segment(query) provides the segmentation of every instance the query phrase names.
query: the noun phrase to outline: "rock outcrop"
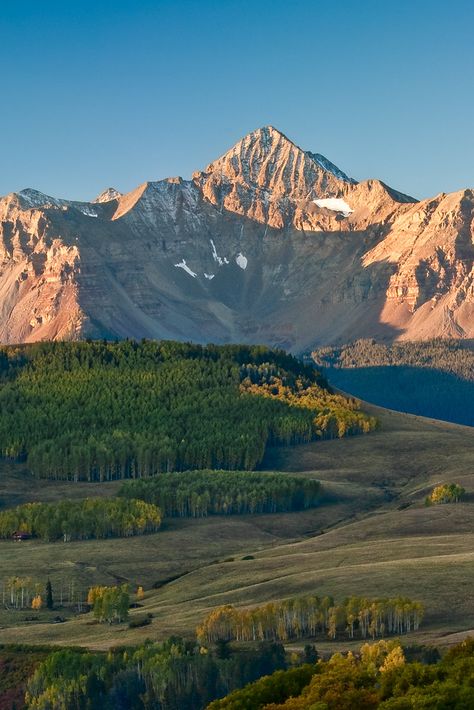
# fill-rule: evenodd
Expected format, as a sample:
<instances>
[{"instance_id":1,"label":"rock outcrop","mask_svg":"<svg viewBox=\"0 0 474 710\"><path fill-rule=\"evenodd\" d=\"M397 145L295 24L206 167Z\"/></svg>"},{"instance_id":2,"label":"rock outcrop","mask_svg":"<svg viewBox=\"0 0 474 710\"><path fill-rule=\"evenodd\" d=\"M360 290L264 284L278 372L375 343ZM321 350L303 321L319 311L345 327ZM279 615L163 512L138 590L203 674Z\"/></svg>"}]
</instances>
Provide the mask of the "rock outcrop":
<instances>
[{"instance_id":1,"label":"rock outcrop","mask_svg":"<svg viewBox=\"0 0 474 710\"><path fill-rule=\"evenodd\" d=\"M161 337L220 342L228 341L267 342L299 352L315 345L366 337L385 339L424 339L436 336L474 338L474 191L467 190L419 202L375 180L357 183L320 154L303 151L276 129L268 127L253 132L189 181L177 178L145 183L126 195L110 187L90 203L54 198L30 189L0 199L0 341L10 343L55 338L106 337Z\"/></svg>"}]
</instances>

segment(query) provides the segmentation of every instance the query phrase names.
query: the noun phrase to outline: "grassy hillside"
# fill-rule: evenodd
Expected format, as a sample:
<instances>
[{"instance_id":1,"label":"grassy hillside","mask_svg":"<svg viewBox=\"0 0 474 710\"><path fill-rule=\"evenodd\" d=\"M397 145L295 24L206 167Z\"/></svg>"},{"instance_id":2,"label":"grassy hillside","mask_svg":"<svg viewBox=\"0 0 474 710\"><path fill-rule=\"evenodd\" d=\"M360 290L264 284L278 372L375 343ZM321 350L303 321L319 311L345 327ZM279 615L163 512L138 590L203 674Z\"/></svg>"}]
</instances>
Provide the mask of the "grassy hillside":
<instances>
[{"instance_id":1,"label":"grassy hillside","mask_svg":"<svg viewBox=\"0 0 474 710\"><path fill-rule=\"evenodd\" d=\"M134 629L91 624L89 615L82 615L54 625L43 611L37 621L26 621L24 612L1 611L0 620L3 641L81 644L99 648L151 638L161 638L171 633L192 633L199 620L214 607L225 603L248 606L304 593L329 594L341 599L350 594L389 598L400 594L425 603L427 620L413 638L450 641L450 634L474 627L474 615L469 600L474 577L474 519L472 515L474 484L474 440L471 429L369 407L369 412L380 419L381 430L364 437L310 443L296 447L270 448L262 465L267 470L291 471L321 481L324 505L300 512L199 519L166 519L159 534L123 540L86 541L66 544L29 541L24 543L0 542L3 574L50 576L56 592L61 579L75 580L77 588L128 581L133 588L140 583L146 589L142 607L131 614L153 613L152 626ZM468 492L465 503L425 508L423 499L435 484L449 481L460 483ZM11 466L3 470L3 491L16 487L15 503L28 499L28 474ZM90 494L89 484L60 483L61 493L80 498ZM35 490L44 501L57 496L58 491L53 484ZM116 492L116 483L91 484L102 493Z\"/></svg>"}]
</instances>

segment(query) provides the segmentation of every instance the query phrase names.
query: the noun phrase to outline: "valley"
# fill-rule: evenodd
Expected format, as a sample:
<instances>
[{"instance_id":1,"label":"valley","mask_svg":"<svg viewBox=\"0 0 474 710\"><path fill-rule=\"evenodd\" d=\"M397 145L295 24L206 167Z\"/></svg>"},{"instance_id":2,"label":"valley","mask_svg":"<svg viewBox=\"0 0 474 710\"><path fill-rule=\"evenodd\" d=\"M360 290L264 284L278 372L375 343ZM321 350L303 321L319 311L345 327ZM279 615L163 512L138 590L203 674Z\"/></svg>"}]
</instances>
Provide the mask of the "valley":
<instances>
[{"instance_id":1,"label":"valley","mask_svg":"<svg viewBox=\"0 0 474 710\"><path fill-rule=\"evenodd\" d=\"M145 586L143 608L130 613L153 613L152 625L136 629L104 625L90 626L90 617L81 615L60 624L24 622L25 612L1 612L2 642L74 644L102 650L118 643L137 643L147 638L162 639L171 634L192 634L197 623L212 608L221 604L252 605L305 593L332 594L337 598L350 595L381 596L404 595L424 602L427 614L420 630L409 637L414 641L449 644L456 634L474 627L469 591L473 581L474 529L471 515L474 456L472 429L364 405L365 409L380 420L380 430L365 436L270 449L261 465L266 469L292 472L321 481L325 501L312 510L280 514L232 516L212 516L206 519L167 519L161 532L136 538L62 543L0 541L3 575L50 576L56 590L62 578L74 579L78 589L95 584L127 583ZM2 501L7 491L22 482L16 502L28 501L30 481L40 500L55 500L59 490L71 497L115 494L118 482L100 484L36 482L19 466L2 464ZM465 502L449 506L424 507L424 498L439 481L460 483L468 492ZM348 639L336 642L320 641L317 648L350 647Z\"/></svg>"}]
</instances>

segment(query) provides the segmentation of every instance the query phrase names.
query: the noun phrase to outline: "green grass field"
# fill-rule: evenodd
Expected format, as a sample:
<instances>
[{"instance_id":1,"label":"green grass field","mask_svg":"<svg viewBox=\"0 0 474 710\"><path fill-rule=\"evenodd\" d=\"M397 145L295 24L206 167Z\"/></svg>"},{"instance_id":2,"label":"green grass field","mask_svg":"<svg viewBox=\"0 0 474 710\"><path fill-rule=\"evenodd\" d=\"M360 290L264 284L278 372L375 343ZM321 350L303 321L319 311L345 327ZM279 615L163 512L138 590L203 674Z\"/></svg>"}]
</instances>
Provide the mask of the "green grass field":
<instances>
[{"instance_id":1,"label":"green grass field","mask_svg":"<svg viewBox=\"0 0 474 710\"><path fill-rule=\"evenodd\" d=\"M61 581L73 581L82 590L93 584L112 584L125 581L145 588L144 608L131 613L153 612L153 625L138 629L94 624L90 615L72 616L68 611L65 623L51 624L51 615L40 611L37 622L24 621L29 612L0 611L1 642L79 644L96 648L161 638L172 633L191 634L203 615L214 606L226 603L248 605L305 593L332 594L338 599L353 594L371 597L405 595L426 603L426 619L413 641L449 643L474 626L474 608L471 595L474 577L474 429L365 406L380 419L381 429L371 435L269 450L264 469L294 472L321 480L325 496L319 508L293 513L166 520L161 532L143 537L71 543L0 542L1 578L26 575L43 580L50 576L56 592ZM19 466L3 464L0 477L0 504L11 505L27 501L115 494L118 484L82 484L35 481ZM469 492L465 503L425 508L423 499L434 484L447 481L459 482ZM336 649L337 644L319 641L318 646Z\"/></svg>"}]
</instances>

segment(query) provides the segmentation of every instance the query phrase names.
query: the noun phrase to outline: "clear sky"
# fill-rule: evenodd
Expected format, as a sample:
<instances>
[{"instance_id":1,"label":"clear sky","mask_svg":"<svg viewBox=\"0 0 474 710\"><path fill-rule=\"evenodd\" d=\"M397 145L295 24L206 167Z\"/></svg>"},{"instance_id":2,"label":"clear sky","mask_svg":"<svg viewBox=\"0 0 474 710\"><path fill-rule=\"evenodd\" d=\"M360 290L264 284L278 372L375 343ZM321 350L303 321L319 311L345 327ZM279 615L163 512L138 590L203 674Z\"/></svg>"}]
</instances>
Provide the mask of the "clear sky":
<instances>
[{"instance_id":1,"label":"clear sky","mask_svg":"<svg viewBox=\"0 0 474 710\"><path fill-rule=\"evenodd\" d=\"M322 153L355 179L376 177L419 198L474 185L474 8L469 0L341 0L337 2L314 0L93 0L2 0L0 11L0 195L29 186L66 198L89 199L109 185L126 192L142 182L175 175L189 176L225 151L247 132L271 123L305 149Z\"/></svg>"}]
</instances>

